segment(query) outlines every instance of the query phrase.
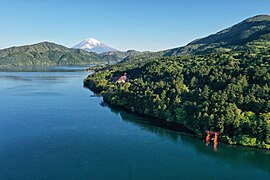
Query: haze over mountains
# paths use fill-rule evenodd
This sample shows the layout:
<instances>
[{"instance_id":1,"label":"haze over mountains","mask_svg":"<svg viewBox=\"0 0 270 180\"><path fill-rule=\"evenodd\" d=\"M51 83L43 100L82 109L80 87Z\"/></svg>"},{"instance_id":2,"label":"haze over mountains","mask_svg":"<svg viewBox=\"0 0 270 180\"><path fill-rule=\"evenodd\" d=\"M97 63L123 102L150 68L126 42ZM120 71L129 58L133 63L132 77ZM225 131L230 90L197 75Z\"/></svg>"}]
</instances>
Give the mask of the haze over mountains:
<instances>
[{"instance_id":1,"label":"haze over mountains","mask_svg":"<svg viewBox=\"0 0 270 180\"><path fill-rule=\"evenodd\" d=\"M98 63L104 63L108 64L120 62L142 62L160 57L186 55L199 55L222 52L235 51L239 51L246 49L263 48L267 50L270 45L270 15L259 15L247 19L233 26L216 33L200 39L195 40L185 46L158 52L141 52L130 50L126 52L118 51L113 48L107 46L93 38L89 38L74 46L75 49L69 48L49 42L44 42L26 46L6 48L6 49L0 50L0 65L65 65L89 64Z\"/></svg>"}]
</instances>

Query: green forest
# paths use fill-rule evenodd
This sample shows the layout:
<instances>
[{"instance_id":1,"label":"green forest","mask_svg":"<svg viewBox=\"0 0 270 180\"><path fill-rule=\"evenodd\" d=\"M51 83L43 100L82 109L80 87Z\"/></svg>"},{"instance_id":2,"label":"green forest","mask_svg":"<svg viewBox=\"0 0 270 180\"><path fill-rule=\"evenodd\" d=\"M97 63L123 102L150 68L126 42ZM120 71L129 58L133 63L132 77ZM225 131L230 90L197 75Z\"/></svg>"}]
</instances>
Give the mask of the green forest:
<instances>
[{"instance_id":1,"label":"green forest","mask_svg":"<svg viewBox=\"0 0 270 180\"><path fill-rule=\"evenodd\" d=\"M88 77L85 81L85 85L95 92L103 95L104 101L112 105L121 106L133 111L170 122L175 122L186 127L195 133L200 136L204 136L205 130L219 131L221 134L220 139L224 142L232 144L240 144L246 146L253 146L270 149L270 101L269 97L270 87L270 77L269 50L256 53L249 53L245 51L239 52L217 53L205 55L160 58L146 63L123 64L100 68L95 68L96 72ZM119 83L112 81L113 77L120 76L125 72L131 77L124 83Z\"/></svg>"},{"instance_id":2,"label":"green forest","mask_svg":"<svg viewBox=\"0 0 270 180\"><path fill-rule=\"evenodd\" d=\"M161 120L176 123L189 129L199 136L204 137L206 130L216 131L220 132L220 141L232 144L236 144L270 149L270 100L269 96L270 92L270 16L262 15L249 18L235 25L217 33L194 41L183 47L173 49L155 53L145 53L127 57L120 63L114 65L92 68L96 72L85 79L84 84L93 91L102 95L105 102L111 105L118 106ZM116 77L122 76L124 73L128 73L128 81L119 83L115 81Z\"/></svg>"}]
</instances>

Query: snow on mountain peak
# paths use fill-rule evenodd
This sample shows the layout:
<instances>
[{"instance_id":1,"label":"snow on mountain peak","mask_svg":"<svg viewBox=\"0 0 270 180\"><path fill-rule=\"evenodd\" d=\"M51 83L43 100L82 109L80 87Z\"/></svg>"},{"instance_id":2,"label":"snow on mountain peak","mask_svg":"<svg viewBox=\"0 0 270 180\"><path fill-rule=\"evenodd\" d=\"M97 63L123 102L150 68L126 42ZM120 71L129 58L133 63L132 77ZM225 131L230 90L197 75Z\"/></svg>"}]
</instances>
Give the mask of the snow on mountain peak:
<instances>
[{"instance_id":1,"label":"snow on mountain peak","mask_svg":"<svg viewBox=\"0 0 270 180\"><path fill-rule=\"evenodd\" d=\"M96 45L101 45L101 42L94 38L86 38L88 39L84 40L84 42L89 44Z\"/></svg>"},{"instance_id":2,"label":"snow on mountain peak","mask_svg":"<svg viewBox=\"0 0 270 180\"><path fill-rule=\"evenodd\" d=\"M81 49L91 52L101 53L104 52L115 51L117 50L107 46L96 39L94 38L88 38L86 39L80 43L74 46L73 48L77 49Z\"/></svg>"}]
</instances>

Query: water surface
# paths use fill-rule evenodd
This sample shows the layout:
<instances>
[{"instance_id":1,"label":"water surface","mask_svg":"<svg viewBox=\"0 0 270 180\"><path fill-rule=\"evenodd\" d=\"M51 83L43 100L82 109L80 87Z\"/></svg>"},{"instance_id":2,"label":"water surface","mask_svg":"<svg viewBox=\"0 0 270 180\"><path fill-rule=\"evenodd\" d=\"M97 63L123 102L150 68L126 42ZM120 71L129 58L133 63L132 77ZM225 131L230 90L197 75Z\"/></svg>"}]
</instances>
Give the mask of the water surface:
<instances>
[{"instance_id":1,"label":"water surface","mask_svg":"<svg viewBox=\"0 0 270 180\"><path fill-rule=\"evenodd\" d=\"M100 97L89 97L93 93L87 89L83 88L83 79L89 74L82 70L86 67L66 67L28 68L24 69L9 70L0 73L0 179L66 179L159 179L234 179L238 178L253 179L270 179L270 151L219 144L217 152L210 146L206 147L204 143L198 139L182 135L178 133L157 127L150 124L142 118L104 105Z\"/></svg>"}]
</instances>

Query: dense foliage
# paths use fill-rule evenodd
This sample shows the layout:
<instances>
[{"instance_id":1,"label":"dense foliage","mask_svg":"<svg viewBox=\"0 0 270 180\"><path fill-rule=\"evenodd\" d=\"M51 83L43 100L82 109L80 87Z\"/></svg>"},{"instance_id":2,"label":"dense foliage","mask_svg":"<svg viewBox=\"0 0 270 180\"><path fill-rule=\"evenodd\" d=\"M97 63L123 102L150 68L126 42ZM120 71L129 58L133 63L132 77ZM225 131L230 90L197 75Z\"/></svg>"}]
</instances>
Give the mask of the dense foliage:
<instances>
[{"instance_id":1,"label":"dense foliage","mask_svg":"<svg viewBox=\"0 0 270 180\"><path fill-rule=\"evenodd\" d=\"M96 72L88 77L85 82L86 86L99 93L102 93L104 100L110 104L124 107L131 110L150 116L171 122L179 123L199 135L205 134L205 130L220 131L222 141L234 144L239 144L247 146L254 146L270 149L270 101L269 97L270 89L270 16L264 15L260 15L245 20L235 25L217 33L201 39L196 40L183 47L152 53L147 52L126 57L121 63L113 66L103 67L96 68ZM114 83L113 77L120 76L126 71L130 76L129 81L124 83Z\"/></svg>"},{"instance_id":2,"label":"dense foliage","mask_svg":"<svg viewBox=\"0 0 270 180\"><path fill-rule=\"evenodd\" d=\"M240 144L248 146L255 146L265 148L270 148L270 101L269 97L270 89L270 71L269 50L254 53L248 53L247 51L222 53L197 56L192 56L168 58L164 58L152 60L145 64L125 64L112 66L98 70L85 80L85 85L99 93L101 92L105 101L112 105L121 106L134 111L150 116L183 125L199 135L204 134L205 130L212 130L221 132L221 137L223 141L233 144ZM126 71L130 76L129 82L124 83L116 83L112 81L112 77L121 75Z\"/></svg>"}]
</instances>

